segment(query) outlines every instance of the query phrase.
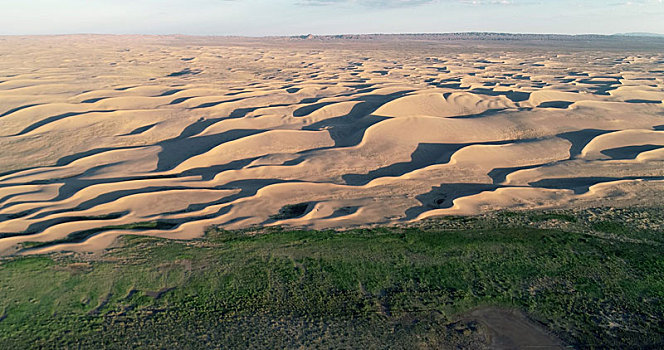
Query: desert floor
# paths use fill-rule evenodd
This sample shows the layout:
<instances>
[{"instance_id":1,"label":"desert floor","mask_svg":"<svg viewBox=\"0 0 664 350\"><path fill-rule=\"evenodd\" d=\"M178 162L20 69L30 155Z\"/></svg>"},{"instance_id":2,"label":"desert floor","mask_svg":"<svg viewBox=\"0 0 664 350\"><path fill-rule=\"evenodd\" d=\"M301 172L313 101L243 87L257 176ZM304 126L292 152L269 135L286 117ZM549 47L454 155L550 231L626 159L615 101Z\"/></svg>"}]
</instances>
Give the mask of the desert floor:
<instances>
[{"instance_id":1,"label":"desert floor","mask_svg":"<svg viewBox=\"0 0 664 350\"><path fill-rule=\"evenodd\" d=\"M264 224L322 229L405 222L441 215L470 215L494 210L661 203L664 187L664 56L659 49L563 45L554 41L531 44L514 42L421 41L381 43L335 40L192 38L173 36L56 36L52 37L0 37L0 255L15 254L38 242L51 242L29 252L64 250L96 251L107 247L121 234L132 233L184 239L198 237L211 225L232 229Z\"/></svg>"}]
</instances>

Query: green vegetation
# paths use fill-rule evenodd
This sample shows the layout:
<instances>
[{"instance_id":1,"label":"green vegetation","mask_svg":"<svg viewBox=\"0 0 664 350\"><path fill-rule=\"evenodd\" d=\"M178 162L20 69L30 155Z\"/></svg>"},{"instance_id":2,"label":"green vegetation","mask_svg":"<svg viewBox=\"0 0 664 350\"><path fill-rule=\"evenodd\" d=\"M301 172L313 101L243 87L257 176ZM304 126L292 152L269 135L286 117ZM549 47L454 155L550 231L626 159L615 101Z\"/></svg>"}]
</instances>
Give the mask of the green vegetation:
<instances>
[{"instance_id":1,"label":"green vegetation","mask_svg":"<svg viewBox=\"0 0 664 350\"><path fill-rule=\"evenodd\" d=\"M206 347L251 348L318 347L403 348L459 346L473 348L476 325L459 323L465 313L479 306L494 305L522 310L567 343L579 348L662 348L664 344L664 229L662 208L625 210L593 209L584 211L504 213L481 217L429 220L410 227L349 230L344 232L265 229L231 232L211 229L205 238L192 241L175 241L136 236L124 236L122 244L98 256L62 253L49 255L7 258L0 262L0 348L202 348Z\"/></svg>"},{"instance_id":2,"label":"green vegetation","mask_svg":"<svg viewBox=\"0 0 664 350\"><path fill-rule=\"evenodd\" d=\"M283 207L279 210L278 214L272 215L269 217L274 220L282 220L300 217L305 214L310 204L310 203L306 202L302 203L287 205Z\"/></svg>"}]
</instances>

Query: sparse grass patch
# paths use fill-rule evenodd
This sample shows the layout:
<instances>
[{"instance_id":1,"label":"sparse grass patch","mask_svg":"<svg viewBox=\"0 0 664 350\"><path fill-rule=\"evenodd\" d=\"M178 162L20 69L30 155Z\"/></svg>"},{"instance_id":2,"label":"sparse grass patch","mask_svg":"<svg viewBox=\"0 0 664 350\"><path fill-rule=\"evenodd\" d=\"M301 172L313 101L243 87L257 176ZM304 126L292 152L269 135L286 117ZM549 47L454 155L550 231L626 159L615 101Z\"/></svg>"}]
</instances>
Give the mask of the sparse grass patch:
<instances>
[{"instance_id":1,"label":"sparse grass patch","mask_svg":"<svg viewBox=\"0 0 664 350\"><path fill-rule=\"evenodd\" d=\"M287 205L281 208L278 213L270 216L271 219L276 220L282 220L300 217L305 214L311 203L308 202L304 203L293 204Z\"/></svg>"}]
</instances>

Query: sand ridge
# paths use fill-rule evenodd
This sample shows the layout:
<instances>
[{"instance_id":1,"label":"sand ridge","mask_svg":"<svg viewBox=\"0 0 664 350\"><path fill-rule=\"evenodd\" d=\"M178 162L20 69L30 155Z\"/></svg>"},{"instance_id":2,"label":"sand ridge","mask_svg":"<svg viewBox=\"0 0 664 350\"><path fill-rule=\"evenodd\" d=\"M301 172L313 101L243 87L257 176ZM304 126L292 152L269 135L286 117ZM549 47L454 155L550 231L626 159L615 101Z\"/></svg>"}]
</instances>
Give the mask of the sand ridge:
<instances>
[{"instance_id":1,"label":"sand ridge","mask_svg":"<svg viewBox=\"0 0 664 350\"><path fill-rule=\"evenodd\" d=\"M660 70L664 55L651 51L576 49L563 54L555 48L532 50L517 46L491 47L411 43L401 49L348 47L326 43L276 45L267 39L222 41L202 38L119 36L58 36L54 37L3 37L0 55L0 255L21 252L23 242L64 241L35 251L75 250L94 251L106 248L118 235L130 233L173 238L199 237L210 224L234 229L257 225L283 225L321 229L404 222L440 215L471 215L490 210L655 202L664 191L664 72ZM158 221L167 225L158 228L118 229L127 225ZM284 208L297 208L283 216Z\"/></svg>"}]
</instances>

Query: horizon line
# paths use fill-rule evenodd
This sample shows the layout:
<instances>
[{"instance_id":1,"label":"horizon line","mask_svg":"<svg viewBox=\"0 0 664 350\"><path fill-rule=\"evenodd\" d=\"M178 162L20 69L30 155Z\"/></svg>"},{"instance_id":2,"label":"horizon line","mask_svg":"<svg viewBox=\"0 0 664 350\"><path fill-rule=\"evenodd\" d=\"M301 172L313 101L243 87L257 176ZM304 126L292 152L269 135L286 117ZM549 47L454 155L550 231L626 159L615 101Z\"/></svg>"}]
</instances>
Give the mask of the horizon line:
<instances>
[{"instance_id":1,"label":"horizon line","mask_svg":"<svg viewBox=\"0 0 664 350\"><path fill-rule=\"evenodd\" d=\"M550 32L546 33L524 32L475 31L462 31L458 32L372 32L350 33L324 34L303 33L283 35L243 35L221 34L196 34L174 33L161 34L149 33L113 33L91 32L61 33L39 34L4 34L0 33L0 37L28 37L51 36L81 36L86 35L109 36L176 36L199 37L216 37L239 38L292 38L313 36L314 37L332 37L353 36L390 35L394 36L401 35L448 35L471 34L523 35L544 36L548 35L565 36L603 36L607 37L616 36L630 36L655 37L660 36L664 37L664 33L648 32L621 32L609 34L603 33L593 33L589 32L581 33L560 33Z\"/></svg>"}]
</instances>

